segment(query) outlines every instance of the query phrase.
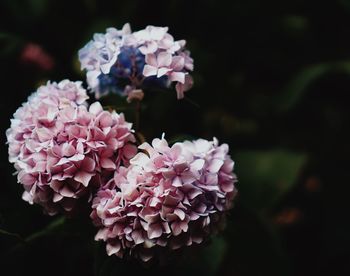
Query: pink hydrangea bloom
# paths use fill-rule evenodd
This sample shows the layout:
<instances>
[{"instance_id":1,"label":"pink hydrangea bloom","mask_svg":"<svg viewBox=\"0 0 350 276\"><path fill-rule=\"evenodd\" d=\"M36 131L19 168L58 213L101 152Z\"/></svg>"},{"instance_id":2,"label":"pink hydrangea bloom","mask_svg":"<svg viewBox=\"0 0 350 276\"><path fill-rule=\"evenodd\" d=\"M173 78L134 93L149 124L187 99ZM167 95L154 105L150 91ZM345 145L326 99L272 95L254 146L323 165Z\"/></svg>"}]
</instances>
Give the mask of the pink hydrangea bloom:
<instances>
[{"instance_id":1,"label":"pink hydrangea bloom","mask_svg":"<svg viewBox=\"0 0 350 276\"><path fill-rule=\"evenodd\" d=\"M155 76L159 78L163 76L167 76L170 82L176 82L176 88L178 100L184 97L184 93L192 87L193 83L192 77L189 75L189 71L193 71L193 59L189 55L188 51L183 51L181 46L177 52L173 53L166 48L164 49L159 49L155 52L150 53L146 55L145 61L146 63L143 70L143 75L147 77ZM174 46L169 46L171 50ZM182 44L184 47L185 43Z\"/></svg>"},{"instance_id":2,"label":"pink hydrangea bloom","mask_svg":"<svg viewBox=\"0 0 350 276\"><path fill-rule=\"evenodd\" d=\"M89 199L91 191L100 185L100 178L114 171L121 163L128 164L128 160L136 153L136 147L129 143L135 141L131 128L131 124L126 122L122 114L112 113L103 110L101 105L97 102L93 104L88 108L86 103L87 95L80 82L71 82L67 80L57 83L49 83L45 86L40 87L37 92L30 96L27 102L17 110L11 122L11 126L6 133L9 146L9 159L14 165L18 173L18 180L24 187L23 199L31 203L36 203L42 205L48 214L53 215L60 211L69 212L73 210L78 199L82 197Z\"/></svg>"},{"instance_id":3,"label":"pink hydrangea bloom","mask_svg":"<svg viewBox=\"0 0 350 276\"><path fill-rule=\"evenodd\" d=\"M130 46L138 45L139 48L142 54L146 55L149 54L154 53L158 50L165 50L170 53L173 54L178 51L185 46L186 42L185 40L181 40L177 41L174 40L173 36L168 33L168 27L158 27L149 25L145 29L132 33L126 40L126 44Z\"/></svg>"},{"instance_id":4,"label":"pink hydrangea bloom","mask_svg":"<svg viewBox=\"0 0 350 276\"><path fill-rule=\"evenodd\" d=\"M99 229L95 239L105 241L108 255L116 255L120 257L129 254L146 261L152 258L157 250L172 250L200 243L211 233L216 230L230 208L236 192L235 185L236 177L233 173L234 163L228 154L228 148L227 144L219 145L217 140L209 141L201 139L191 142L177 143L170 147L165 139L154 139L151 145L145 143L138 147L143 151L130 160L129 168L120 167L112 180L102 187L93 200L91 217L94 223Z\"/></svg>"},{"instance_id":5,"label":"pink hydrangea bloom","mask_svg":"<svg viewBox=\"0 0 350 276\"><path fill-rule=\"evenodd\" d=\"M193 71L193 60L185 48L186 40L181 40L175 41L172 35L168 34L168 27L164 27L148 26L144 29L136 32L131 32L129 24L125 24L122 30L118 30L114 28L107 29L105 34L95 34L92 41L79 51L79 59L81 63L81 69L87 70L87 81L91 89L97 97L113 92L118 93L124 96L128 96L129 91L142 89L144 84L147 88L147 80L152 80L150 83L158 88L167 87L174 81L176 84L177 95L179 99L184 97L184 92L190 89L193 83L192 79L188 72ZM154 78L159 79L157 83Z\"/></svg>"},{"instance_id":6,"label":"pink hydrangea bloom","mask_svg":"<svg viewBox=\"0 0 350 276\"><path fill-rule=\"evenodd\" d=\"M114 28L108 28L105 34L96 33L93 37L93 40L89 41L83 48L79 50L79 59L81 63L81 69L87 69L87 82L91 89L97 93L97 99L100 93L99 88L99 82L98 78L101 74L108 74L111 68L116 62L122 46L124 42L124 37L131 33L130 25L128 23L123 26L122 30L118 30Z\"/></svg>"}]
</instances>

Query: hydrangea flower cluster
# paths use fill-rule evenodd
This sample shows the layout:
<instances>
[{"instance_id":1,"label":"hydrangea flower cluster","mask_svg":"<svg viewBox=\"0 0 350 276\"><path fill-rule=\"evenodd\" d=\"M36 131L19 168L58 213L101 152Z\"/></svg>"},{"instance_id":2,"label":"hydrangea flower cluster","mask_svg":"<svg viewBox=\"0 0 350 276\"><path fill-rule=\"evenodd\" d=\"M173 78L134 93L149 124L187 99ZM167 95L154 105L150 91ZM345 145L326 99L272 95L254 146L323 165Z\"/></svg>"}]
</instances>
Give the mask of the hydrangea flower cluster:
<instances>
[{"instance_id":1,"label":"hydrangea flower cluster","mask_svg":"<svg viewBox=\"0 0 350 276\"><path fill-rule=\"evenodd\" d=\"M201 139L191 142L177 143L170 147L165 139L154 139L151 146L147 142L138 147L143 151L130 160L131 165L127 167L119 167L113 178L100 189L93 201L91 216L96 226L100 228L95 239L105 241L108 255L114 254L121 257L127 253L138 257L145 261L151 259L158 248L165 248L176 249L196 243L200 243L211 233L217 229L227 210L231 207L233 198L236 193L235 185L236 177L232 172L234 163L228 154L228 146L224 144L219 146L217 140L209 141Z\"/></svg>"},{"instance_id":2,"label":"hydrangea flower cluster","mask_svg":"<svg viewBox=\"0 0 350 276\"><path fill-rule=\"evenodd\" d=\"M184 92L190 89L193 83L192 77L188 73L193 70L193 60L190 56L190 52L185 49L186 40L175 41L173 37L168 32L168 27L162 27L148 26L142 30L131 33L130 24L125 24L121 31L114 28L108 28L105 34L95 34L92 40L79 51L79 59L81 63L81 68L87 70L87 82L97 98L112 92L127 96L133 91L149 87L154 88L170 87L171 82L176 82L177 97L180 99L184 97Z\"/></svg>"},{"instance_id":3,"label":"hydrangea flower cluster","mask_svg":"<svg viewBox=\"0 0 350 276\"><path fill-rule=\"evenodd\" d=\"M109 172L113 172L121 163L127 164L129 159L135 154L136 148L132 143L136 141L131 129L131 124L126 122L122 114L104 111L98 102L94 103L88 109L86 101L88 97L80 82L72 82L65 80L58 83L49 83L45 86L41 86L36 93L31 95L26 103L16 111L11 122L11 127L7 131L7 138L9 146L9 161L13 163L18 173L18 180L24 187L23 199L31 203L36 203L42 205L48 214L52 215L62 210L72 212L79 198L85 197L89 200L92 190L98 188L101 178Z\"/></svg>"},{"instance_id":4,"label":"hydrangea flower cluster","mask_svg":"<svg viewBox=\"0 0 350 276\"><path fill-rule=\"evenodd\" d=\"M86 207L91 209L90 216L98 231L94 239L105 241L108 255L132 256L146 262L161 253L201 243L221 227L236 195L236 177L233 172L234 162L229 156L227 143L220 145L215 138L211 141L201 139L176 143L170 147L164 137L153 140L152 145L145 142L140 145L138 151L132 124L126 121L123 114L104 110L99 102L88 104L88 96L81 83L65 80L40 86L16 112L6 133L9 149L9 161L14 164L19 182L24 188L23 199L31 204L40 204L48 215L62 213L71 215ZM132 32L128 23L120 30L111 27L103 34L95 34L93 38L79 53L81 68L87 70L87 82L97 98L111 92L126 96L128 101L135 100L141 101L143 97L143 89L169 87L172 81L176 83L177 98L184 98L184 93L193 85L189 72L193 70L193 61L185 47L185 40L175 41L166 27L149 26L137 32ZM135 122L139 122L140 102L136 106ZM136 137L144 137L138 132Z\"/></svg>"}]
</instances>

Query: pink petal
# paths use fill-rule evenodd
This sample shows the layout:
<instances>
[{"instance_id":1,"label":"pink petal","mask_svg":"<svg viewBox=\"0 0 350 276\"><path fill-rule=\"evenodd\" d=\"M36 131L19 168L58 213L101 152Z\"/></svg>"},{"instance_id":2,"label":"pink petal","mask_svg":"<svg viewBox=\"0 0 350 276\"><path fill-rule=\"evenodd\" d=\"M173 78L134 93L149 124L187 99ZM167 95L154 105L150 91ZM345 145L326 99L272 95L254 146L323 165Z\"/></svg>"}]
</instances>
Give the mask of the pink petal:
<instances>
[{"instance_id":1,"label":"pink petal","mask_svg":"<svg viewBox=\"0 0 350 276\"><path fill-rule=\"evenodd\" d=\"M209 185L216 185L218 182L218 177L217 173L210 173L212 174L207 174L206 179L206 184Z\"/></svg>"},{"instance_id":2,"label":"pink petal","mask_svg":"<svg viewBox=\"0 0 350 276\"><path fill-rule=\"evenodd\" d=\"M150 35L152 39L158 40L162 39L168 30L168 27L152 27L150 31Z\"/></svg>"},{"instance_id":3,"label":"pink petal","mask_svg":"<svg viewBox=\"0 0 350 276\"><path fill-rule=\"evenodd\" d=\"M168 195L165 199L163 203L164 205L169 206L174 206L178 204L180 200L170 195Z\"/></svg>"},{"instance_id":4,"label":"pink petal","mask_svg":"<svg viewBox=\"0 0 350 276\"><path fill-rule=\"evenodd\" d=\"M29 193L25 191L24 191L22 195L22 199L25 201L26 201L31 204L33 204L33 199L32 195L29 194L31 193Z\"/></svg>"},{"instance_id":5,"label":"pink petal","mask_svg":"<svg viewBox=\"0 0 350 276\"><path fill-rule=\"evenodd\" d=\"M171 228L174 236L178 236L182 232L187 232L188 228L188 223L184 221L176 221L171 224Z\"/></svg>"},{"instance_id":6,"label":"pink petal","mask_svg":"<svg viewBox=\"0 0 350 276\"><path fill-rule=\"evenodd\" d=\"M157 67L151 66L146 64L144 67L143 72L142 74L146 77L153 76L153 75L157 75L157 71L158 71Z\"/></svg>"},{"instance_id":7,"label":"pink petal","mask_svg":"<svg viewBox=\"0 0 350 276\"><path fill-rule=\"evenodd\" d=\"M192 77L190 75L186 74L185 79L185 83L183 84L180 82L179 82L176 84L177 98L180 99L184 98L184 92L188 90L192 87L193 83Z\"/></svg>"},{"instance_id":8,"label":"pink petal","mask_svg":"<svg viewBox=\"0 0 350 276\"><path fill-rule=\"evenodd\" d=\"M148 42L144 45L140 47L139 48L140 52L145 55L155 53L158 48L158 44L154 41L150 41Z\"/></svg>"},{"instance_id":9,"label":"pink petal","mask_svg":"<svg viewBox=\"0 0 350 276\"><path fill-rule=\"evenodd\" d=\"M158 67L166 67L170 66L170 65L172 62L172 55L170 53L164 52L160 52L157 57L157 61Z\"/></svg>"},{"instance_id":10,"label":"pink petal","mask_svg":"<svg viewBox=\"0 0 350 276\"><path fill-rule=\"evenodd\" d=\"M175 71L180 71L184 68L185 62L185 61L184 57L180 56L175 56L172 58L172 62L170 67Z\"/></svg>"},{"instance_id":11,"label":"pink petal","mask_svg":"<svg viewBox=\"0 0 350 276\"><path fill-rule=\"evenodd\" d=\"M222 183L220 186L220 187L224 192L228 193L234 191L234 186L233 182L225 182L227 183Z\"/></svg>"},{"instance_id":12,"label":"pink petal","mask_svg":"<svg viewBox=\"0 0 350 276\"><path fill-rule=\"evenodd\" d=\"M75 148L70 144L66 143L65 142L62 146L62 155L66 157L69 157L75 154L76 152Z\"/></svg>"},{"instance_id":13,"label":"pink petal","mask_svg":"<svg viewBox=\"0 0 350 276\"><path fill-rule=\"evenodd\" d=\"M63 196L66 197L72 197L74 196L74 192L70 190L67 186L63 186L59 193Z\"/></svg>"},{"instance_id":14,"label":"pink petal","mask_svg":"<svg viewBox=\"0 0 350 276\"><path fill-rule=\"evenodd\" d=\"M58 161L60 162L58 162L53 166L61 166L62 165L70 162L70 160L66 158L62 158Z\"/></svg>"},{"instance_id":15,"label":"pink petal","mask_svg":"<svg viewBox=\"0 0 350 276\"><path fill-rule=\"evenodd\" d=\"M150 160L148 156L145 154L141 152L139 153L134 157L130 160L130 164L136 164L141 166L145 166Z\"/></svg>"},{"instance_id":16,"label":"pink petal","mask_svg":"<svg viewBox=\"0 0 350 276\"><path fill-rule=\"evenodd\" d=\"M172 36L170 35L165 37L161 40L160 40L158 44L159 48L164 49L168 49L172 48L172 47L174 44L174 40Z\"/></svg>"},{"instance_id":17,"label":"pink petal","mask_svg":"<svg viewBox=\"0 0 350 276\"><path fill-rule=\"evenodd\" d=\"M87 172L93 172L96 166L96 162L91 158L89 157L84 157L86 158L82 161L80 169L83 170Z\"/></svg>"},{"instance_id":18,"label":"pink petal","mask_svg":"<svg viewBox=\"0 0 350 276\"><path fill-rule=\"evenodd\" d=\"M54 203L61 201L59 200L63 199L63 196L61 194L55 193L54 194L53 198L53 202L56 202Z\"/></svg>"},{"instance_id":19,"label":"pink petal","mask_svg":"<svg viewBox=\"0 0 350 276\"><path fill-rule=\"evenodd\" d=\"M182 173L181 178L183 183L186 184L190 184L196 180L196 177L195 177L193 172L189 171L186 171Z\"/></svg>"},{"instance_id":20,"label":"pink petal","mask_svg":"<svg viewBox=\"0 0 350 276\"><path fill-rule=\"evenodd\" d=\"M108 228L102 228L104 229L100 229L95 236L95 240L97 241L102 240L106 241L107 240Z\"/></svg>"},{"instance_id":21,"label":"pink petal","mask_svg":"<svg viewBox=\"0 0 350 276\"><path fill-rule=\"evenodd\" d=\"M146 64L147 64L154 67L158 67L157 59L155 54L147 54L145 58L145 60Z\"/></svg>"},{"instance_id":22,"label":"pink petal","mask_svg":"<svg viewBox=\"0 0 350 276\"><path fill-rule=\"evenodd\" d=\"M139 244L143 243L144 241L144 237L143 239L142 232L140 231L133 231L131 235L136 245Z\"/></svg>"},{"instance_id":23,"label":"pink petal","mask_svg":"<svg viewBox=\"0 0 350 276\"><path fill-rule=\"evenodd\" d=\"M171 69L163 67L162 67L158 69L157 77L159 78L164 75L171 71Z\"/></svg>"},{"instance_id":24,"label":"pink petal","mask_svg":"<svg viewBox=\"0 0 350 276\"><path fill-rule=\"evenodd\" d=\"M185 212L183 210L179 209L175 209L174 211L174 215L175 214L181 219L179 220L184 220L185 218Z\"/></svg>"},{"instance_id":25,"label":"pink petal","mask_svg":"<svg viewBox=\"0 0 350 276\"><path fill-rule=\"evenodd\" d=\"M124 146L123 151L123 156L129 160L135 156L137 152L137 150L136 146L135 146L131 144L128 144Z\"/></svg>"},{"instance_id":26,"label":"pink petal","mask_svg":"<svg viewBox=\"0 0 350 276\"><path fill-rule=\"evenodd\" d=\"M44 128L40 128L36 129L36 133L40 142L43 142L48 140L52 138L52 134L48 129L43 127Z\"/></svg>"},{"instance_id":27,"label":"pink petal","mask_svg":"<svg viewBox=\"0 0 350 276\"><path fill-rule=\"evenodd\" d=\"M34 177L32 176L34 175L28 174L19 174L18 177L20 182L24 185L32 185L36 182L36 178Z\"/></svg>"},{"instance_id":28,"label":"pink petal","mask_svg":"<svg viewBox=\"0 0 350 276\"><path fill-rule=\"evenodd\" d=\"M193 170L197 170L197 171L202 169L205 163L206 162L202 159L198 159L194 161L191 165L191 169Z\"/></svg>"},{"instance_id":29,"label":"pink petal","mask_svg":"<svg viewBox=\"0 0 350 276\"><path fill-rule=\"evenodd\" d=\"M114 245L112 245L108 243L107 242L106 249L108 256L110 256L119 252L121 248L121 246L119 242Z\"/></svg>"},{"instance_id":30,"label":"pink petal","mask_svg":"<svg viewBox=\"0 0 350 276\"><path fill-rule=\"evenodd\" d=\"M98 115L101 111L102 113L103 109L102 105L98 102L94 102L94 103L90 105L89 109L89 113L90 112L95 115Z\"/></svg>"},{"instance_id":31,"label":"pink petal","mask_svg":"<svg viewBox=\"0 0 350 276\"><path fill-rule=\"evenodd\" d=\"M59 181L52 181L50 184L50 186L52 189L58 193L59 193L60 190L63 185L63 183Z\"/></svg>"},{"instance_id":32,"label":"pink petal","mask_svg":"<svg viewBox=\"0 0 350 276\"><path fill-rule=\"evenodd\" d=\"M199 195L203 193L200 189L193 189L187 194L189 198L190 200L191 198L191 200L198 196Z\"/></svg>"},{"instance_id":33,"label":"pink petal","mask_svg":"<svg viewBox=\"0 0 350 276\"><path fill-rule=\"evenodd\" d=\"M180 176L179 178L178 176L174 178L172 184L174 187L181 187L183 185Z\"/></svg>"},{"instance_id":34,"label":"pink petal","mask_svg":"<svg viewBox=\"0 0 350 276\"><path fill-rule=\"evenodd\" d=\"M159 202L160 204L160 200L156 197L152 197L150 201L149 202L149 206L152 207L156 207Z\"/></svg>"},{"instance_id":35,"label":"pink petal","mask_svg":"<svg viewBox=\"0 0 350 276\"><path fill-rule=\"evenodd\" d=\"M161 225L157 224L153 224L149 225L149 228L147 232L148 238L151 239L157 238L161 236L162 234L162 229Z\"/></svg>"},{"instance_id":36,"label":"pink petal","mask_svg":"<svg viewBox=\"0 0 350 276\"><path fill-rule=\"evenodd\" d=\"M110 113L108 112L105 112L101 113L98 119L100 127L104 128L109 127L113 125L113 120Z\"/></svg>"},{"instance_id":37,"label":"pink petal","mask_svg":"<svg viewBox=\"0 0 350 276\"><path fill-rule=\"evenodd\" d=\"M107 169L116 169L116 165L112 160L108 158L105 158L101 160L101 167Z\"/></svg>"},{"instance_id":38,"label":"pink petal","mask_svg":"<svg viewBox=\"0 0 350 276\"><path fill-rule=\"evenodd\" d=\"M170 81L175 81L179 82L183 84L185 83L185 73L181 72L171 72L169 76Z\"/></svg>"},{"instance_id":39,"label":"pink petal","mask_svg":"<svg viewBox=\"0 0 350 276\"><path fill-rule=\"evenodd\" d=\"M167 151L168 147L168 144L166 140L164 139L155 138L152 142L152 146L156 149L161 152L163 152Z\"/></svg>"},{"instance_id":40,"label":"pink petal","mask_svg":"<svg viewBox=\"0 0 350 276\"><path fill-rule=\"evenodd\" d=\"M219 159L213 159L208 167L209 168L207 168L210 173L217 173L220 169L224 163L224 161Z\"/></svg>"},{"instance_id":41,"label":"pink petal","mask_svg":"<svg viewBox=\"0 0 350 276\"><path fill-rule=\"evenodd\" d=\"M77 172L74 178L74 180L75 180L81 183L86 187L88 186L89 182L90 181L92 176L93 176L93 174L82 171L78 171L80 172Z\"/></svg>"},{"instance_id":42,"label":"pink petal","mask_svg":"<svg viewBox=\"0 0 350 276\"><path fill-rule=\"evenodd\" d=\"M69 158L70 161L79 161L83 160L85 156L82 154L75 154L74 156L70 157Z\"/></svg>"}]
</instances>

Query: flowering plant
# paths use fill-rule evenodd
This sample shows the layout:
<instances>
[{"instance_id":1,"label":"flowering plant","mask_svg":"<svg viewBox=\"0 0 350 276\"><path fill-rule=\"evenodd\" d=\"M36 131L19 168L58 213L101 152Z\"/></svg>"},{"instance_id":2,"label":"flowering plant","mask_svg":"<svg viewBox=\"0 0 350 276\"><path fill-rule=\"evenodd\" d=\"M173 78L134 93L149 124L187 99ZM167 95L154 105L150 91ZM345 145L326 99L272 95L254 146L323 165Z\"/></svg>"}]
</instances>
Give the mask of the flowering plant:
<instances>
[{"instance_id":1,"label":"flowering plant","mask_svg":"<svg viewBox=\"0 0 350 276\"><path fill-rule=\"evenodd\" d=\"M176 82L177 97L180 99L184 97L184 92L190 89L193 83L192 77L188 73L193 70L193 60L190 56L190 52L185 49L186 41L184 40L175 41L172 35L168 34L168 27L162 27L148 26L143 30L131 33L130 24L125 24L121 31L114 28L108 28L105 34L95 34L92 40L83 48L79 52L79 59L81 63L81 68L87 70L87 82L91 90L95 95L98 98L108 93L112 92L127 96L129 100L135 96L135 90L142 89L148 87L169 87L172 82Z\"/></svg>"},{"instance_id":2,"label":"flowering plant","mask_svg":"<svg viewBox=\"0 0 350 276\"><path fill-rule=\"evenodd\" d=\"M211 141L201 139L179 142L169 145L164 136L153 140L151 145L146 142L138 127L134 130L123 114L102 106L100 102L88 103L89 98L81 82L64 81L50 83L38 88L16 112L6 133L9 147L9 161L14 164L18 181L24 187L23 200L43 206L45 213L52 215L59 213L74 217L88 209L93 223L98 229L95 239L105 241L108 255L129 256L146 261L158 256L161 251L166 253L195 244L200 244L223 226L227 212L232 206L237 191L235 187L236 177L233 171L234 163L229 155L228 144L220 144L216 138ZM193 61L185 47L185 40L175 41L166 27L149 26L137 32L131 32L129 24L125 24L121 31L111 27L103 34L95 34L93 38L79 53L81 68L86 70L89 89L97 99L114 92L126 97L128 102L136 101L139 105L144 96L144 91L170 86L171 82L176 82L177 98L181 99L193 83L189 72L193 70Z\"/></svg>"}]
</instances>

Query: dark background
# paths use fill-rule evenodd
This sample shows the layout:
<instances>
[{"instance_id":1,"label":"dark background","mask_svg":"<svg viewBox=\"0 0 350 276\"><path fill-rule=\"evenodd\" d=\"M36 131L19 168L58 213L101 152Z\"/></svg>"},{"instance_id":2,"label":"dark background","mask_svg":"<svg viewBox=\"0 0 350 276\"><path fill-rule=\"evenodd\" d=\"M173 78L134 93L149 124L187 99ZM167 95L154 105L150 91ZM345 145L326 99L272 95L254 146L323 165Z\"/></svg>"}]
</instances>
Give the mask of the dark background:
<instances>
[{"instance_id":1,"label":"dark background","mask_svg":"<svg viewBox=\"0 0 350 276\"><path fill-rule=\"evenodd\" d=\"M275 275L350 275L349 167L350 145L349 125L350 61L350 0L321 1L311 0L260 1L256 0L208 1L105 1L89 0L71 1L26 0L0 0L0 68L1 83L0 120L1 124L0 157L1 178L0 205L0 275L115 275L135 273L150 275ZM175 39L186 39L195 62L194 80L196 85L187 94L189 100L177 101L174 93L146 94L146 107L141 118L141 125L147 139L160 136L164 130L168 139L179 139L190 136L211 139L214 135L222 142L229 143L239 179L239 196L229 217L226 230L205 247L179 264L174 262L160 268L119 261L116 257L106 258L104 250L92 242L94 230L85 216L62 224L44 215L39 207L29 205L21 200L22 189L12 174L14 170L8 162L5 131L9 126L11 116L29 94L48 80L58 81L65 78L84 81L84 74L80 72L77 51L97 32L104 32L106 27L114 26L120 29L125 22L130 22L134 31L149 25L168 26Z\"/></svg>"}]
</instances>

